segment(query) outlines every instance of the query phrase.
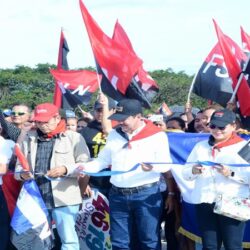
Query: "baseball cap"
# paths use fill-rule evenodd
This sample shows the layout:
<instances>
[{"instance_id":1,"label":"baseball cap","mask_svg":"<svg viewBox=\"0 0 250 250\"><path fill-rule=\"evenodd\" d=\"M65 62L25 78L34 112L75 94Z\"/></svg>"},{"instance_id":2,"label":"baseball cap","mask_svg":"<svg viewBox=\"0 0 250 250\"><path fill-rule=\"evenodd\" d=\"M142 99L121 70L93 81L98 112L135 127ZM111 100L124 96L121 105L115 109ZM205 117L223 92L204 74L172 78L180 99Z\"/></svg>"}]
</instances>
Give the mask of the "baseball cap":
<instances>
[{"instance_id":1,"label":"baseball cap","mask_svg":"<svg viewBox=\"0 0 250 250\"><path fill-rule=\"evenodd\" d=\"M3 110L3 114L6 118L7 117L11 116L12 110L10 109L5 109Z\"/></svg>"},{"instance_id":2,"label":"baseball cap","mask_svg":"<svg viewBox=\"0 0 250 250\"><path fill-rule=\"evenodd\" d=\"M44 104L40 104L35 107L33 120L36 121L43 122L47 122L53 117L59 114L59 110L58 107L51 103L42 103Z\"/></svg>"},{"instance_id":3,"label":"baseball cap","mask_svg":"<svg viewBox=\"0 0 250 250\"><path fill-rule=\"evenodd\" d=\"M117 102L111 98L108 98L108 102L109 110L117 108L116 107ZM104 107L103 106L98 100L94 103L94 110L100 109Z\"/></svg>"},{"instance_id":4,"label":"baseball cap","mask_svg":"<svg viewBox=\"0 0 250 250\"><path fill-rule=\"evenodd\" d=\"M234 123L236 120L236 114L230 110L228 109L220 109L222 110L215 111L212 115L210 120L210 124L214 125L218 127L225 127L226 125Z\"/></svg>"},{"instance_id":5,"label":"baseball cap","mask_svg":"<svg viewBox=\"0 0 250 250\"><path fill-rule=\"evenodd\" d=\"M66 111L65 109L65 114L66 118L76 118L76 115L74 111L72 110L67 109Z\"/></svg>"},{"instance_id":6,"label":"baseball cap","mask_svg":"<svg viewBox=\"0 0 250 250\"><path fill-rule=\"evenodd\" d=\"M118 103L116 107L116 112L112 115L108 119L120 121L127 119L129 116L133 116L142 113L142 106L140 102L138 100L134 99L124 99L119 102Z\"/></svg>"}]
</instances>

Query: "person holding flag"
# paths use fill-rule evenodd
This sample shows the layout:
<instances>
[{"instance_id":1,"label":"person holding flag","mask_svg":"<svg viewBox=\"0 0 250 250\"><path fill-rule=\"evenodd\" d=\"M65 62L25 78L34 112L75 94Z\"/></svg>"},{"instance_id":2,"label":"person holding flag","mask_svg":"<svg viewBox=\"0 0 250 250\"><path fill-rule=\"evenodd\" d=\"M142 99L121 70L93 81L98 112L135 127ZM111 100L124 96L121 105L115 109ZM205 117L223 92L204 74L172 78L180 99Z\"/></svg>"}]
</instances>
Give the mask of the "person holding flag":
<instances>
[{"instance_id":1,"label":"person holding flag","mask_svg":"<svg viewBox=\"0 0 250 250\"><path fill-rule=\"evenodd\" d=\"M112 129L112 124L108 117L115 112L116 102L110 98L108 98L101 92L100 92L97 100L95 101L94 106L93 115L94 119L85 127L80 131L81 134L85 140L90 152L90 158L96 158L106 143L106 139L109 133ZM88 186L86 191L81 189L81 191L85 191L86 196L91 196L91 188L95 188L104 195L108 198L108 196L111 185L109 181L110 177L90 177ZM80 183L88 181L85 176L84 180L79 179ZM80 185L85 186L85 183Z\"/></svg>"},{"instance_id":2,"label":"person holding flag","mask_svg":"<svg viewBox=\"0 0 250 250\"><path fill-rule=\"evenodd\" d=\"M34 112L34 119L37 129L28 131L26 136L21 143L21 149L28 161L30 167L30 171L22 171L22 165L18 160L15 171L15 175L16 179L25 181L34 178L50 215L55 222L62 244L62 249L67 250L79 250L79 242L74 228L76 215L79 209L79 205L82 201L77 179L72 174L79 164L82 164L89 160L89 152L85 142L80 134L66 129L65 121L60 118L58 107L50 103L44 103L36 106Z\"/></svg>"}]
</instances>

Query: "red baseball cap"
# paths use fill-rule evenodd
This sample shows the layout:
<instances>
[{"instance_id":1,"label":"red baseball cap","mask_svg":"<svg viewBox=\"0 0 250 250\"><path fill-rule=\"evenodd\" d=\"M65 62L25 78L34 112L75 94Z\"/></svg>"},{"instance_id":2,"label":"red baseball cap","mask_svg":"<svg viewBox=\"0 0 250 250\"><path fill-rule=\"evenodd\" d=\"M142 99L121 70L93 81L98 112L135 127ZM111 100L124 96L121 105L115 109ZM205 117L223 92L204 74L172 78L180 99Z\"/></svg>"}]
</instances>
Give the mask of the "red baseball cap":
<instances>
[{"instance_id":1,"label":"red baseball cap","mask_svg":"<svg viewBox=\"0 0 250 250\"><path fill-rule=\"evenodd\" d=\"M44 104L40 104L35 107L33 119L34 121L43 122L47 122L53 117L59 114L59 110L58 107L51 103L42 103Z\"/></svg>"}]
</instances>

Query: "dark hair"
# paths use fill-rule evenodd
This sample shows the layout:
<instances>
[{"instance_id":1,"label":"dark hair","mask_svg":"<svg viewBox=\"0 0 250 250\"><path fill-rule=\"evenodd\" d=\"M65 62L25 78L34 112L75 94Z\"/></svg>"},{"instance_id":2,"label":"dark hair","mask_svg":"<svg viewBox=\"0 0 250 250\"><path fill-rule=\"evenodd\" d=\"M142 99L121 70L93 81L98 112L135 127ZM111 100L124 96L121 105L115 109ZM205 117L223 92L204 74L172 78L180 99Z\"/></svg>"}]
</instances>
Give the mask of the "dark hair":
<instances>
[{"instance_id":1,"label":"dark hair","mask_svg":"<svg viewBox=\"0 0 250 250\"><path fill-rule=\"evenodd\" d=\"M31 112L31 108L26 104L22 103L14 103L12 106L12 110L13 108L13 107L18 106L22 106L27 107L29 114Z\"/></svg>"},{"instance_id":2,"label":"dark hair","mask_svg":"<svg viewBox=\"0 0 250 250\"><path fill-rule=\"evenodd\" d=\"M0 125L0 135L5 139L9 139L9 138L8 134L4 128Z\"/></svg>"},{"instance_id":3,"label":"dark hair","mask_svg":"<svg viewBox=\"0 0 250 250\"><path fill-rule=\"evenodd\" d=\"M79 118L78 121L78 122L83 121L87 123L91 122L92 120L91 119L86 117L81 117L83 118Z\"/></svg>"},{"instance_id":4,"label":"dark hair","mask_svg":"<svg viewBox=\"0 0 250 250\"><path fill-rule=\"evenodd\" d=\"M166 122L167 125L167 122L172 121L176 121L178 123L182 130L185 130L185 122L182 118L178 117L171 117L173 118L169 118Z\"/></svg>"}]
</instances>

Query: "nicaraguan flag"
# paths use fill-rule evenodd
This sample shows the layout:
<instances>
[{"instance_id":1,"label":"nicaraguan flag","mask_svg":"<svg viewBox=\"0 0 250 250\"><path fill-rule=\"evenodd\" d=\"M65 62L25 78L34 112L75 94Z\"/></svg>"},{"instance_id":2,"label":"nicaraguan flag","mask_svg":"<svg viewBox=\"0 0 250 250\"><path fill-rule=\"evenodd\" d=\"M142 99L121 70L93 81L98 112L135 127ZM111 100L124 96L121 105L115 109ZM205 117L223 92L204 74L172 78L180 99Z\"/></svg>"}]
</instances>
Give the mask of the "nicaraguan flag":
<instances>
[{"instance_id":1,"label":"nicaraguan flag","mask_svg":"<svg viewBox=\"0 0 250 250\"><path fill-rule=\"evenodd\" d=\"M46 207L43 201L38 188L34 180L30 180L24 182L23 186L19 195L16 206L11 222L11 226L14 230L11 241L19 249L27 249L27 245L34 246L33 249L51 249L53 244L52 241L52 236L48 221L48 212Z\"/></svg>"}]
</instances>

